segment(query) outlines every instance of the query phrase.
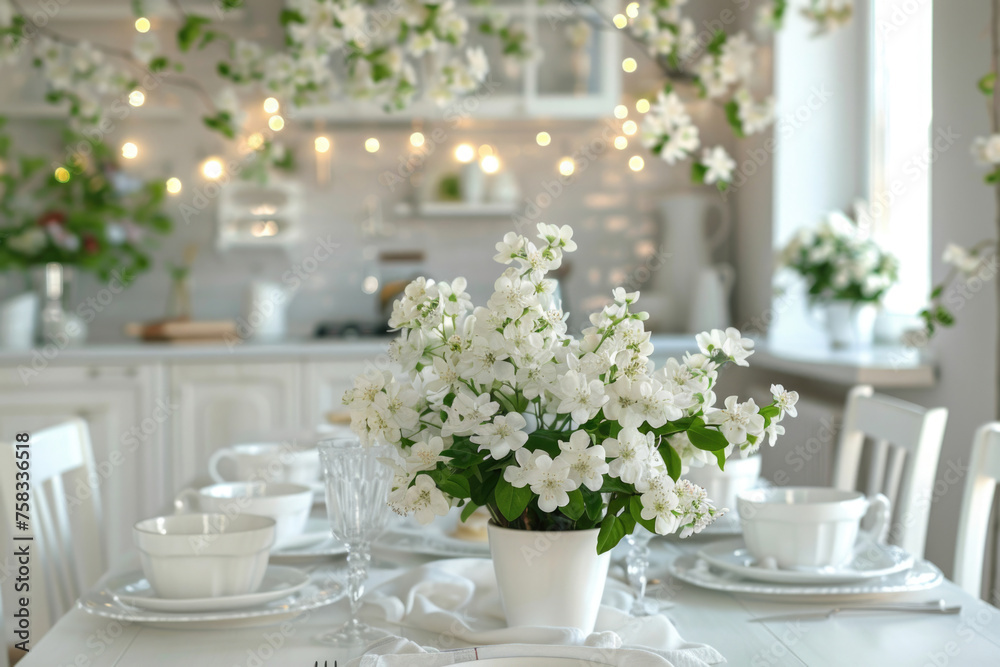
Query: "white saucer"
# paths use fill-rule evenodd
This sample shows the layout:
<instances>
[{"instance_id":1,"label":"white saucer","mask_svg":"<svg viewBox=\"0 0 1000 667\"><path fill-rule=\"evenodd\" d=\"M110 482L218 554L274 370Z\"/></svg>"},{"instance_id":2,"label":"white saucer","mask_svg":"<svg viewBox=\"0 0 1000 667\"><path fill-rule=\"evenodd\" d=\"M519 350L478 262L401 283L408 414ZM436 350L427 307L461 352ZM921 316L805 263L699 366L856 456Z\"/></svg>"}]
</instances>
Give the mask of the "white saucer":
<instances>
[{"instance_id":1,"label":"white saucer","mask_svg":"<svg viewBox=\"0 0 1000 667\"><path fill-rule=\"evenodd\" d=\"M490 557L489 543L465 540L443 533L438 526L432 524L425 527L395 526L388 529L373 542L374 547L387 550L446 558L463 557Z\"/></svg>"},{"instance_id":2,"label":"white saucer","mask_svg":"<svg viewBox=\"0 0 1000 667\"><path fill-rule=\"evenodd\" d=\"M140 571L132 572L109 583L107 589L110 594L126 604L142 609L161 612L186 613L196 613L235 610L259 605L289 596L300 590L309 583L309 576L297 569L279 566L268 566L262 584L256 592L243 595L190 599L176 599L159 597Z\"/></svg>"},{"instance_id":3,"label":"white saucer","mask_svg":"<svg viewBox=\"0 0 1000 667\"><path fill-rule=\"evenodd\" d=\"M939 569L927 561L918 560L911 569L876 579L852 583L798 584L781 584L749 580L731 572L717 570L693 553L676 558L668 569L669 573L680 580L704 588L748 595L794 597L799 600L866 599L883 597L887 595L920 591L935 587L943 581L943 575Z\"/></svg>"},{"instance_id":4,"label":"white saucer","mask_svg":"<svg viewBox=\"0 0 1000 667\"><path fill-rule=\"evenodd\" d=\"M610 663L585 660L578 658L542 657L522 656L520 657L512 657L490 658L472 661L466 661L454 664L453 667L473 666L482 667L547 667L552 664L579 667L610 667Z\"/></svg>"},{"instance_id":5,"label":"white saucer","mask_svg":"<svg viewBox=\"0 0 1000 667\"><path fill-rule=\"evenodd\" d=\"M703 547L697 555L714 567L757 581L787 584L832 584L856 582L887 576L908 570L914 566L914 557L897 547L868 543L857 546L853 562L842 568L823 568L812 570L803 569L799 570L769 568L758 565L757 560L746 547L742 539L714 543Z\"/></svg>"},{"instance_id":6,"label":"white saucer","mask_svg":"<svg viewBox=\"0 0 1000 667\"><path fill-rule=\"evenodd\" d=\"M108 590L114 587L121 577L114 578L83 595L77 603L78 607L88 613L107 618L163 628L179 628L201 630L219 630L267 626L294 618L306 612L337 602L345 595L346 589L340 581L340 574L325 568L309 572L307 585L290 595L258 605L241 609L188 613L176 613L147 610L126 603Z\"/></svg>"}]
</instances>

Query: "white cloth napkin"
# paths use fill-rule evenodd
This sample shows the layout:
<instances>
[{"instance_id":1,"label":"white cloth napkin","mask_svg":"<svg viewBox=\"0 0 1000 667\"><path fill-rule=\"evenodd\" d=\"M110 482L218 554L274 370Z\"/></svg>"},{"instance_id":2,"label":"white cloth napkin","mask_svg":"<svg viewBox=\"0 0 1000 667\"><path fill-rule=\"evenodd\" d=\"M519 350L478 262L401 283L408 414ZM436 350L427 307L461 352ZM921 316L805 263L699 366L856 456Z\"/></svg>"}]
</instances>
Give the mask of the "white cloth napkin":
<instances>
[{"instance_id":1,"label":"white cloth napkin","mask_svg":"<svg viewBox=\"0 0 1000 667\"><path fill-rule=\"evenodd\" d=\"M485 559L452 559L433 562L413 569L387 582L367 596L363 615L406 627L439 634L444 640L477 646L479 658L538 654L593 659L615 665L699 667L725 662L723 656L710 646L685 642L668 619L662 615L634 618L624 610L633 600L628 588L620 582L609 578L594 632L588 636L578 629L561 627L507 627L497 591L492 561ZM419 660L412 654L423 652L416 644L402 640L399 644L378 644L356 664L365 667L388 667L398 665L447 665L471 659L464 651L428 654ZM394 659L392 653L407 651L407 658Z\"/></svg>"}]
</instances>

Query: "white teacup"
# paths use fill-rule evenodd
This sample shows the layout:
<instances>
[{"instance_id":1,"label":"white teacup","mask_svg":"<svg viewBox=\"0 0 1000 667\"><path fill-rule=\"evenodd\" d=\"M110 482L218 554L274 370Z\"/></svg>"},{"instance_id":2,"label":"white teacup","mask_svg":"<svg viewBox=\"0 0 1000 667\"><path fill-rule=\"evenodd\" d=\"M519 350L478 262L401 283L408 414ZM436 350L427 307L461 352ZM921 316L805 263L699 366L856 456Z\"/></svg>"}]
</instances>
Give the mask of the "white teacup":
<instances>
[{"instance_id":1,"label":"white teacup","mask_svg":"<svg viewBox=\"0 0 1000 667\"><path fill-rule=\"evenodd\" d=\"M232 517L244 514L264 516L276 520L274 548L280 548L289 540L301 534L306 524L312 507L314 494L311 488L303 485L284 483L246 482L232 482L208 486L199 490L187 489L180 492L175 500L175 511L179 513L202 512L225 515Z\"/></svg>"},{"instance_id":2,"label":"white teacup","mask_svg":"<svg viewBox=\"0 0 1000 667\"><path fill-rule=\"evenodd\" d=\"M215 482L220 483L235 481L252 481L283 482L307 485L319 484L321 471L318 450L314 448L298 448L287 444L271 443L249 443L236 445L218 450L211 457L208 465L210 475ZM223 476L219 469L222 462L227 460L232 462L234 477L230 480Z\"/></svg>"},{"instance_id":3,"label":"white teacup","mask_svg":"<svg viewBox=\"0 0 1000 667\"><path fill-rule=\"evenodd\" d=\"M142 520L133 526L133 539L139 551L143 572L158 595L164 598L181 599L218 597L247 594L258 590L265 574L275 531L275 521L271 518L248 514L232 517L219 514L183 514Z\"/></svg>"},{"instance_id":4,"label":"white teacup","mask_svg":"<svg viewBox=\"0 0 1000 667\"><path fill-rule=\"evenodd\" d=\"M881 493L869 499L859 492L820 487L787 487L744 491L738 495L737 506L747 547L758 560L773 560L779 568L798 569L841 568L851 562L859 537L873 542L880 541L891 515L889 500ZM860 521L870 512L874 515L871 527L861 530Z\"/></svg>"},{"instance_id":5,"label":"white teacup","mask_svg":"<svg viewBox=\"0 0 1000 667\"><path fill-rule=\"evenodd\" d=\"M690 481L704 488L708 496L716 507L735 510L738 494L751 489L757 485L760 477L762 456L754 455L745 458L735 457L726 461L724 470L720 470L715 462L699 467L691 467L684 477Z\"/></svg>"}]
</instances>

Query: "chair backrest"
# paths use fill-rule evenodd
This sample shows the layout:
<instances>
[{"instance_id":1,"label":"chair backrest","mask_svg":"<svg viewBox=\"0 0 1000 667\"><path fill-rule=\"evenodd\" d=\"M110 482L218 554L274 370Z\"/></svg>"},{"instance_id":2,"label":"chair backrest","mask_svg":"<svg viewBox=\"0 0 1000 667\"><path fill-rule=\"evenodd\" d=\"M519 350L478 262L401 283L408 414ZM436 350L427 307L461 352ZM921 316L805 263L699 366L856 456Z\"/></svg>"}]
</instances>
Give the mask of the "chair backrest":
<instances>
[{"instance_id":1,"label":"chair backrest","mask_svg":"<svg viewBox=\"0 0 1000 667\"><path fill-rule=\"evenodd\" d=\"M864 490L867 494L884 493L892 501L894 517L889 530L889 540L919 558L923 558L933 489L947 417L947 408L928 409L896 398L874 393L872 386L860 385L849 391L835 464L833 485L842 489L856 489L862 453L866 439L871 439L870 465L866 472L867 486Z\"/></svg>"},{"instance_id":2,"label":"chair backrest","mask_svg":"<svg viewBox=\"0 0 1000 667\"><path fill-rule=\"evenodd\" d=\"M954 573L954 581L966 591L977 597L981 597L985 549L989 527L989 523L996 486L1000 478L1000 422L991 422L980 427L974 436L958 529Z\"/></svg>"},{"instance_id":3,"label":"chair backrest","mask_svg":"<svg viewBox=\"0 0 1000 667\"><path fill-rule=\"evenodd\" d=\"M67 611L71 609L79 595L98 580L105 570L100 501L100 478L97 473L87 426L83 420L76 419L29 435L28 447L17 447L20 443L0 442L0 502L3 514L0 526L6 551L5 573L16 573L19 564L14 554L18 547L26 546L30 549L31 581L31 639L34 644ZM15 591L15 575L3 578L3 617L8 643L15 637L11 621L17 599L25 594ZM26 530L16 523L22 518L14 515L24 501L24 472L28 473L28 518ZM30 541L17 538L33 537Z\"/></svg>"}]
</instances>

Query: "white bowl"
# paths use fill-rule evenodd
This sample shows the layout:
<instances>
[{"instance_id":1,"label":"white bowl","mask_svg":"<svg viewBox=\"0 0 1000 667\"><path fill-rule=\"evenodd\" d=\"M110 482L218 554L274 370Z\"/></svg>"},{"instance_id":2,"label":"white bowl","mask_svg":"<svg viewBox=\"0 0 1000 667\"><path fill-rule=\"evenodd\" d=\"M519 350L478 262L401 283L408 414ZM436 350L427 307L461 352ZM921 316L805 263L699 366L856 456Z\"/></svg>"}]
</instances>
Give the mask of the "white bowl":
<instances>
[{"instance_id":1,"label":"white bowl","mask_svg":"<svg viewBox=\"0 0 1000 667\"><path fill-rule=\"evenodd\" d=\"M773 559L779 568L806 569L845 566L852 558L859 531L860 521L872 504L879 505L884 515L888 515L888 500L882 495L870 500L860 492L821 487L789 487L743 491L736 499L746 545L757 559Z\"/></svg>"},{"instance_id":2,"label":"white bowl","mask_svg":"<svg viewBox=\"0 0 1000 667\"><path fill-rule=\"evenodd\" d=\"M269 517L277 521L274 548L279 549L284 544L302 533L307 521L313 504L314 494L310 487L288 483L234 482L207 486L199 490L187 489L181 492L174 501L178 512L198 511L226 515L232 517L242 514L249 514Z\"/></svg>"},{"instance_id":3,"label":"white bowl","mask_svg":"<svg viewBox=\"0 0 1000 667\"><path fill-rule=\"evenodd\" d=\"M275 540L276 521L271 518L248 514L230 517L220 514L183 514L142 520L133 526L133 536L146 578L161 597L174 599L217 597L254 593L262 582L268 562L269 551Z\"/></svg>"}]
</instances>

